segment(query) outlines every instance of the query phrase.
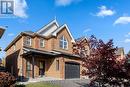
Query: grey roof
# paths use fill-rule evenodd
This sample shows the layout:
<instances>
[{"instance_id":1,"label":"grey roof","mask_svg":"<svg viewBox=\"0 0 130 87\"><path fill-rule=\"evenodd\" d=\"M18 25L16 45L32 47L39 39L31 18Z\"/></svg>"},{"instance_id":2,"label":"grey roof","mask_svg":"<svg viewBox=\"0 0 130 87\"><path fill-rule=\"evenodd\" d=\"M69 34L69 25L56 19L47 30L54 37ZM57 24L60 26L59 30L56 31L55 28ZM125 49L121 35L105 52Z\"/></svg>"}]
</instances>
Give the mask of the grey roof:
<instances>
[{"instance_id":1,"label":"grey roof","mask_svg":"<svg viewBox=\"0 0 130 87\"><path fill-rule=\"evenodd\" d=\"M78 55L72 54L60 51L54 50L54 52L59 52L59 54L60 54L63 55L61 54L68 56L77 57L81 57Z\"/></svg>"},{"instance_id":2,"label":"grey roof","mask_svg":"<svg viewBox=\"0 0 130 87\"><path fill-rule=\"evenodd\" d=\"M25 35L36 36L34 35L40 36L44 38L49 38L53 36L56 36L59 31L60 33L60 30L64 29L65 26L72 39L72 42L75 42L74 39L71 34L66 24L65 24L62 26L60 26L56 20L53 20L53 21L46 25L47 26L42 27L42 29L40 29L40 30L36 32L30 31L26 31L22 32L16 36L17 37L13 40L11 42L5 49L6 52L18 39L22 37L22 35L24 35L27 34ZM54 25L56 26L53 26ZM53 32L54 31L56 32Z\"/></svg>"},{"instance_id":3,"label":"grey roof","mask_svg":"<svg viewBox=\"0 0 130 87\"><path fill-rule=\"evenodd\" d=\"M27 55L31 53L41 54L55 56L60 55L64 55L74 57L78 57L79 59L79 56L77 55L67 53L59 51L53 50L55 51L46 51L37 49L24 47L24 50L28 52L21 54L23 55Z\"/></svg>"},{"instance_id":4,"label":"grey roof","mask_svg":"<svg viewBox=\"0 0 130 87\"><path fill-rule=\"evenodd\" d=\"M32 48L24 48L24 50L28 51L22 55L26 54L25 55L29 53L33 53L42 54L49 55L53 55L51 56L58 55L56 53L52 53L48 51L45 51Z\"/></svg>"}]
</instances>

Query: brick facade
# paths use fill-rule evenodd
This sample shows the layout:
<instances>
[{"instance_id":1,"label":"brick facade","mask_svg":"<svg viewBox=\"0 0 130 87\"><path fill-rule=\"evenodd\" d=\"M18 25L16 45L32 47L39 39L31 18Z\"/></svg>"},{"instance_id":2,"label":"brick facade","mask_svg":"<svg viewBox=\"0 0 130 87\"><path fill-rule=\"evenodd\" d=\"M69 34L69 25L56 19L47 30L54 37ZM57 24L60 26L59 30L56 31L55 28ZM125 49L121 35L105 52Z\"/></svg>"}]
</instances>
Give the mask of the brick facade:
<instances>
[{"instance_id":1,"label":"brick facade","mask_svg":"<svg viewBox=\"0 0 130 87\"><path fill-rule=\"evenodd\" d=\"M72 62L72 61L80 64L80 73L81 75L82 68L81 63L82 63L80 58L75 56L73 56L73 48L72 50L73 45L72 38L68 30L67 31L67 27L63 27L57 34L57 36L46 36L46 37L36 33L31 34L22 32L22 33L15 38L13 42L11 42L5 50L6 52L6 64L8 71L15 75L17 77L23 77L27 78L27 60L29 60L31 65L31 68L29 77L32 78L34 74L34 76L35 78L40 76L39 73L40 67L40 61L44 61L45 63L45 76L51 77L62 78L60 79L65 79L65 62ZM68 43L68 49L61 49L59 46L59 40L61 36L63 36L67 39ZM52 53L52 51L55 51L55 53L59 52L66 53L61 55L57 54L59 56L52 56L48 54L44 54L40 52L44 52L44 51ZM24 43L25 38L29 36L30 38L31 36L31 41L32 45L30 46L25 46ZM29 49L37 50L36 55L35 53L29 54L30 51L25 52L24 48ZM44 39L44 47L40 47L40 40L41 38ZM56 70L56 61L59 60L59 70ZM26 55L27 56L23 56L24 52ZM34 57L34 61L33 59Z\"/></svg>"}]
</instances>

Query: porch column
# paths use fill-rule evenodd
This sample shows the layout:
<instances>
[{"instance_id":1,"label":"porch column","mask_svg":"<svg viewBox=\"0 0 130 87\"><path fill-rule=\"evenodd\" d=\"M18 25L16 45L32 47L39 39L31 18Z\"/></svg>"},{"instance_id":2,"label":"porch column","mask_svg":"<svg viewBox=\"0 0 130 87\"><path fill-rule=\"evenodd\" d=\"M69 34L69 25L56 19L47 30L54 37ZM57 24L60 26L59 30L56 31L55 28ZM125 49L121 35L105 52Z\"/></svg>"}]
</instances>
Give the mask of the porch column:
<instances>
[{"instance_id":1,"label":"porch column","mask_svg":"<svg viewBox=\"0 0 130 87\"><path fill-rule=\"evenodd\" d=\"M32 78L34 78L34 69L35 61L34 56L32 56Z\"/></svg>"}]
</instances>

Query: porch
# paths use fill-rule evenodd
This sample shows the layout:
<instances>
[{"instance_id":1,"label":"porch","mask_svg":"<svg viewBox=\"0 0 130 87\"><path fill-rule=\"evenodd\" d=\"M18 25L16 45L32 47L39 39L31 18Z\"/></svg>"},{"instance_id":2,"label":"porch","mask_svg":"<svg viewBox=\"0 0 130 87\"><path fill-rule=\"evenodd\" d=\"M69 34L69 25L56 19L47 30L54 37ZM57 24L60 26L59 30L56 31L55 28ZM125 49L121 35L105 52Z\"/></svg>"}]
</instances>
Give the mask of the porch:
<instances>
[{"instance_id":1,"label":"porch","mask_svg":"<svg viewBox=\"0 0 130 87\"><path fill-rule=\"evenodd\" d=\"M45 77L48 76L48 73L54 71L56 71L52 69L52 67L54 63L55 59L57 55L58 54L48 52L46 51L42 51L34 49L29 49L31 50L26 52L22 55L23 59L22 66L23 66L22 71L22 73L25 78L30 78L28 79L33 78Z\"/></svg>"},{"instance_id":2,"label":"porch","mask_svg":"<svg viewBox=\"0 0 130 87\"><path fill-rule=\"evenodd\" d=\"M79 78L80 78L81 67L80 65L81 61L80 58L74 55L69 54L61 52L53 51L49 52L41 50L30 48L29 49L28 47L27 52L25 52L22 56L23 60L22 65L22 76L24 76L26 78L36 78L44 76L45 77L51 77L64 79Z\"/></svg>"}]
</instances>

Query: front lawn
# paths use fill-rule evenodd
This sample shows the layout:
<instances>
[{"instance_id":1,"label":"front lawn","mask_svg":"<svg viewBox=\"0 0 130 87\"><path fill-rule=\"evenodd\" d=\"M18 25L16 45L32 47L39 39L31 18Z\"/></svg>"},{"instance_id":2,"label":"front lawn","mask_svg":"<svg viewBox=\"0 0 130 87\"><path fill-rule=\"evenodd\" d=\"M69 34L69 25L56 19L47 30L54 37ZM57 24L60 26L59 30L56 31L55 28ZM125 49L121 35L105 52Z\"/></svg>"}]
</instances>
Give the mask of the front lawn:
<instances>
[{"instance_id":1,"label":"front lawn","mask_svg":"<svg viewBox=\"0 0 130 87\"><path fill-rule=\"evenodd\" d=\"M60 86L49 84L50 83L39 82L37 83L33 83L26 85L18 85L15 87L58 87Z\"/></svg>"}]
</instances>

